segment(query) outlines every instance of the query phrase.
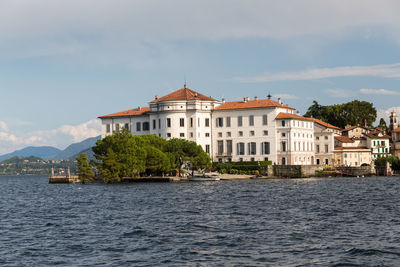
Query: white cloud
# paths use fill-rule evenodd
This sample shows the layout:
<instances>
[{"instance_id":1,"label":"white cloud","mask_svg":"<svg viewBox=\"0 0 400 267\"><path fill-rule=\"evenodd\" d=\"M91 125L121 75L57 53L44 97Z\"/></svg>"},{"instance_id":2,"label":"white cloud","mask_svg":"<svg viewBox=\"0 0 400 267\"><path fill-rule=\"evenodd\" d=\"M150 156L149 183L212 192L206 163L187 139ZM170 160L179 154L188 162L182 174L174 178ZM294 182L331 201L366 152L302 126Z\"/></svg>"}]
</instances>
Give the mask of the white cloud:
<instances>
[{"instance_id":1,"label":"white cloud","mask_svg":"<svg viewBox=\"0 0 400 267\"><path fill-rule=\"evenodd\" d=\"M90 137L92 137L97 136L101 134L101 125L98 119L92 120L75 126L73 125L64 125L55 131L60 132L64 134L72 136L74 141L77 142L81 141Z\"/></svg>"},{"instance_id":2,"label":"white cloud","mask_svg":"<svg viewBox=\"0 0 400 267\"><path fill-rule=\"evenodd\" d=\"M283 93L281 94L274 94L274 97L284 99L295 99L299 98L295 95Z\"/></svg>"},{"instance_id":3,"label":"white cloud","mask_svg":"<svg viewBox=\"0 0 400 267\"><path fill-rule=\"evenodd\" d=\"M400 92L384 89L360 89L360 92L364 94L373 94L390 95L400 95Z\"/></svg>"},{"instance_id":4,"label":"white cloud","mask_svg":"<svg viewBox=\"0 0 400 267\"><path fill-rule=\"evenodd\" d=\"M0 141L10 142L13 143L17 142L17 138L13 135L8 133L2 132L0 132Z\"/></svg>"},{"instance_id":5,"label":"white cloud","mask_svg":"<svg viewBox=\"0 0 400 267\"><path fill-rule=\"evenodd\" d=\"M56 129L44 131L37 131L20 134L15 134L4 132L0 132L0 154L8 153L27 146L42 146L46 145L50 146L54 146L62 149L73 143L82 141L88 138L97 136L101 134L101 122L98 120L90 120L92 121L85 122L78 125L64 125Z\"/></svg>"},{"instance_id":6,"label":"white cloud","mask_svg":"<svg viewBox=\"0 0 400 267\"><path fill-rule=\"evenodd\" d=\"M327 34L351 28L368 27L372 25L379 25L397 27L400 20L394 10L398 10L400 3L395 0L384 0L379 2L372 0L356 0L341 2L334 0L281 1L267 0L255 0L250 2L238 0L222 0L218 1L208 0L199 1L171 0L167 1L161 0L116 0L112 1L104 0L74 0L64 1L42 0L2 0L0 15L0 34L11 38L23 34L33 36L37 35L43 37L50 33L54 33L60 30L64 32L66 37L74 38L73 33L83 33L87 31L100 34L113 35L126 34L139 36L146 39L181 39L190 38L211 39L253 37L261 37L284 38L290 36L317 34ZM68 28L75 31L67 32ZM364 12L359 12L361 6Z\"/></svg>"},{"instance_id":7,"label":"white cloud","mask_svg":"<svg viewBox=\"0 0 400 267\"><path fill-rule=\"evenodd\" d=\"M399 115L400 117L400 106L396 106L398 107L392 107L385 110L383 109L377 110L377 119L375 123L378 124L381 118L383 118L386 122L388 127L389 125L389 117L392 111L396 112L398 117Z\"/></svg>"},{"instance_id":8,"label":"white cloud","mask_svg":"<svg viewBox=\"0 0 400 267\"><path fill-rule=\"evenodd\" d=\"M250 2L239 0L208 0L198 1L176 0L112 0L71 0L65 1L43 0L2 0L0 11L0 41L3 55L21 56L84 55L93 50L104 50L118 55L110 58L122 60L143 46L153 47L167 41L196 40L216 41L229 39L250 38L270 38L277 39L321 35L335 40L342 36L349 36L353 31L363 29L370 37L376 27L381 32L387 31L388 35L399 39L400 25L400 18L395 11L400 9L400 2L396 0L357 0L347 1L327 0L323 1L317 0L296 1L284 0L255 0ZM140 52L134 55L140 58Z\"/></svg>"},{"instance_id":9,"label":"white cloud","mask_svg":"<svg viewBox=\"0 0 400 267\"><path fill-rule=\"evenodd\" d=\"M346 90L337 88L335 89L326 89L325 91L329 96L337 98L345 98L354 97L355 95L354 93L348 90Z\"/></svg>"},{"instance_id":10,"label":"white cloud","mask_svg":"<svg viewBox=\"0 0 400 267\"><path fill-rule=\"evenodd\" d=\"M328 78L340 77L363 76L371 76L389 78L400 78L400 62L395 64L387 64L367 66L345 66L329 68L317 68L299 71L295 71L272 73L265 73L261 75L257 76L243 77L236 77L233 79L243 82L258 82L281 81L306 80L312 80Z\"/></svg>"},{"instance_id":11,"label":"white cloud","mask_svg":"<svg viewBox=\"0 0 400 267\"><path fill-rule=\"evenodd\" d=\"M8 126L5 122L1 121L0 122L0 131L8 131L9 130Z\"/></svg>"}]
</instances>

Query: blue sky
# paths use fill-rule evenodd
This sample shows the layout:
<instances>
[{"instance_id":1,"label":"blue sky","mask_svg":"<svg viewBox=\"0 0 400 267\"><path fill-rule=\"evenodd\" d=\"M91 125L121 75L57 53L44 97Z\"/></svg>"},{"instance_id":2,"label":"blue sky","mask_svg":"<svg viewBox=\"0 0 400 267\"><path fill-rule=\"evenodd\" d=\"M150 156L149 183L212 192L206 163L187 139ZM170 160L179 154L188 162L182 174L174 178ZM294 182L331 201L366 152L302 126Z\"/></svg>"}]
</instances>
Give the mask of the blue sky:
<instances>
[{"instance_id":1,"label":"blue sky","mask_svg":"<svg viewBox=\"0 0 400 267\"><path fill-rule=\"evenodd\" d=\"M386 116L390 110L397 109L400 113L400 30L400 1L374 1L364 0L342 1L246 1L228 0L214 1L100 0L95 1L81 0L58 1L46 0L2 0L0 4L0 90L2 97L0 108L0 154L31 145L51 145L61 148L99 133L98 116L145 105L157 95L161 96L182 87L186 76L188 87L218 99L238 100L244 97L265 97L269 93L304 113L313 100L328 105L358 99L372 102L379 111L379 116Z\"/></svg>"}]
</instances>

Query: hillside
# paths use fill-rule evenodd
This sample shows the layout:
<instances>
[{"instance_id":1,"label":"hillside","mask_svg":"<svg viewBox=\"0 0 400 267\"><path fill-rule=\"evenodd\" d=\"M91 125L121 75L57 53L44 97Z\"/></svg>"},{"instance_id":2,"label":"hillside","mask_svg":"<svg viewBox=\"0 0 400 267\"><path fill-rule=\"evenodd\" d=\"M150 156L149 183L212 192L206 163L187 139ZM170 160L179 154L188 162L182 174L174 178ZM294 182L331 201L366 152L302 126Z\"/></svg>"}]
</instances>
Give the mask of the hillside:
<instances>
[{"instance_id":1,"label":"hillside","mask_svg":"<svg viewBox=\"0 0 400 267\"><path fill-rule=\"evenodd\" d=\"M58 160L62 160L71 158L75 158L75 155L79 154L81 151L90 149L100 138L101 140L101 136L97 136L97 137L88 138L81 142L72 144L62 151L53 157L52 159Z\"/></svg>"},{"instance_id":2,"label":"hillside","mask_svg":"<svg viewBox=\"0 0 400 267\"><path fill-rule=\"evenodd\" d=\"M5 154L0 156L0 162L5 160L16 156L25 157L34 156L39 157L43 159L49 159L61 152L61 150L57 148L49 146L45 146L37 147L30 146L22 149L21 150L17 150L11 153Z\"/></svg>"},{"instance_id":3,"label":"hillside","mask_svg":"<svg viewBox=\"0 0 400 267\"><path fill-rule=\"evenodd\" d=\"M1 162L0 163L5 164L15 164L39 162L43 162L43 159L38 157L32 156L27 157L19 156L15 156L13 157L8 159Z\"/></svg>"}]
</instances>

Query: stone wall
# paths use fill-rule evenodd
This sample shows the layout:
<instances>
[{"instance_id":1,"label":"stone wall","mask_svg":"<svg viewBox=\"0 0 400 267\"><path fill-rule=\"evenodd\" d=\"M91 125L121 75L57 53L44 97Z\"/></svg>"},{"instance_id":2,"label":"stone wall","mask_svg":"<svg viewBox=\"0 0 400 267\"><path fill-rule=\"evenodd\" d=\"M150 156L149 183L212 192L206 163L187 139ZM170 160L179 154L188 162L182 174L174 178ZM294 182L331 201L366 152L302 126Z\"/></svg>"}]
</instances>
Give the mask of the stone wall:
<instances>
[{"instance_id":1,"label":"stone wall","mask_svg":"<svg viewBox=\"0 0 400 267\"><path fill-rule=\"evenodd\" d=\"M343 175L350 176L368 176L372 174L371 167L369 166L363 166L359 167L336 167L336 170L343 173Z\"/></svg>"},{"instance_id":2,"label":"stone wall","mask_svg":"<svg viewBox=\"0 0 400 267\"><path fill-rule=\"evenodd\" d=\"M294 178L298 178L315 177L316 175L316 171L319 171L323 169L323 166L319 165L274 165L273 167L272 165L273 171L273 175L277 177Z\"/></svg>"}]
</instances>

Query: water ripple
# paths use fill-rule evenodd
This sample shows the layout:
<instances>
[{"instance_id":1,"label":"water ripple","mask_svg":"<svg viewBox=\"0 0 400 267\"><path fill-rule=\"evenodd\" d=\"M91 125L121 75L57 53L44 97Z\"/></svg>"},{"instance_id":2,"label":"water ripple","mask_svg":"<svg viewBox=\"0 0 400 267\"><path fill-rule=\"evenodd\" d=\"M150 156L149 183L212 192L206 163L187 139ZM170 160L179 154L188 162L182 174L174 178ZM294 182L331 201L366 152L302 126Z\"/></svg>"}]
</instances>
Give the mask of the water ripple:
<instances>
[{"instance_id":1,"label":"water ripple","mask_svg":"<svg viewBox=\"0 0 400 267\"><path fill-rule=\"evenodd\" d=\"M400 195L400 179L387 177L375 178L308 179L198 183L140 184L110 185L49 185L45 176L2 176L0 180L0 266L199 266L397 266L400 261Z\"/></svg>"}]
</instances>

